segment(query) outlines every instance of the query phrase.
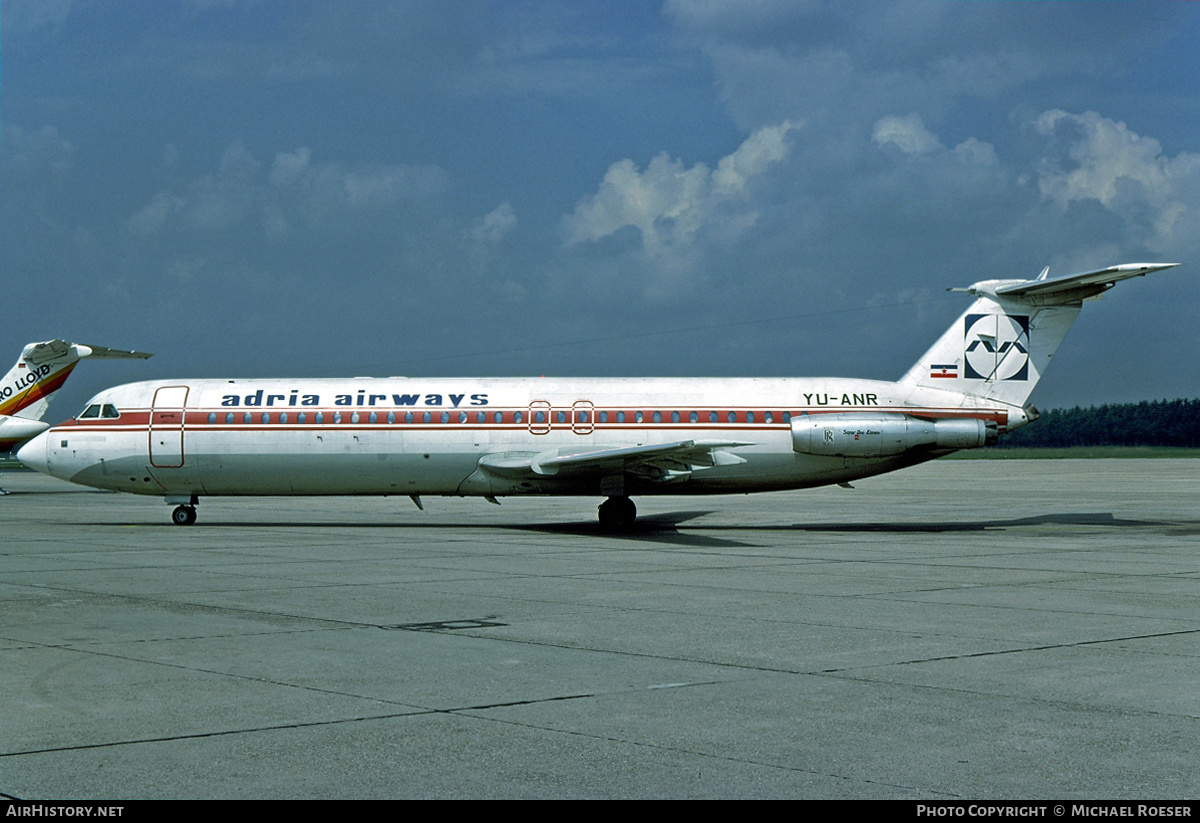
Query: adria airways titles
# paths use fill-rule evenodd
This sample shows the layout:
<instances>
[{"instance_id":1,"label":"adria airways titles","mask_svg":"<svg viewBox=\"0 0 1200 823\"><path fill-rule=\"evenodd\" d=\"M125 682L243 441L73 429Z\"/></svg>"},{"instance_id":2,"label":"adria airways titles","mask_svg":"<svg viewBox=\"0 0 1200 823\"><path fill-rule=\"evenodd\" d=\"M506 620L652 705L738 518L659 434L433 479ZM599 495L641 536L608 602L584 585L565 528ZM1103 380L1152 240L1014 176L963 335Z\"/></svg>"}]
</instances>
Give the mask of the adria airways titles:
<instances>
[{"instance_id":1,"label":"adria airways titles","mask_svg":"<svg viewBox=\"0 0 1200 823\"><path fill-rule=\"evenodd\" d=\"M1037 416L1026 400L1082 307L1121 280L1168 268L1176 264L1128 264L1057 278L981 281L964 290L975 302L898 382L829 378L739 379L510 379L162 380L127 384L97 394L79 416L37 436L18 451L19 460L38 471L93 487L160 496L175 507L171 519L181 525L193 524L201 495L409 495L420 506L420 495L474 495L489 499L520 494L601 496L600 523L616 528L634 522L633 495L739 493L801 488L840 483L909 466L961 449L982 447Z\"/></svg>"}]
</instances>

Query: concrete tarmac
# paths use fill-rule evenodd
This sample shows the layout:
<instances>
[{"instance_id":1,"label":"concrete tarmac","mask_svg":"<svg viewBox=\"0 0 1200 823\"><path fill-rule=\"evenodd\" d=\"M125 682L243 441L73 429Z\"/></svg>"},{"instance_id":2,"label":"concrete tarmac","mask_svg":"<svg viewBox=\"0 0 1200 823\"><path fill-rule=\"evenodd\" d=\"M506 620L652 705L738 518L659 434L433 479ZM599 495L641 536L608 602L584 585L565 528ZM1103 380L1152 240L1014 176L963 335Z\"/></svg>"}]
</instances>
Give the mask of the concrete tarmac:
<instances>
[{"instance_id":1,"label":"concrete tarmac","mask_svg":"<svg viewBox=\"0 0 1200 823\"><path fill-rule=\"evenodd\" d=\"M4 473L0 505L0 794L23 799L254 798L627 798L1178 799L1200 796L1195 744L1200 735L1200 460L940 461L840 488L752 496L639 498L639 526L628 535L604 535L595 524L595 499L427 499L421 513L405 498L201 499L197 526L174 527L162 500L91 491L29 473Z\"/></svg>"}]
</instances>

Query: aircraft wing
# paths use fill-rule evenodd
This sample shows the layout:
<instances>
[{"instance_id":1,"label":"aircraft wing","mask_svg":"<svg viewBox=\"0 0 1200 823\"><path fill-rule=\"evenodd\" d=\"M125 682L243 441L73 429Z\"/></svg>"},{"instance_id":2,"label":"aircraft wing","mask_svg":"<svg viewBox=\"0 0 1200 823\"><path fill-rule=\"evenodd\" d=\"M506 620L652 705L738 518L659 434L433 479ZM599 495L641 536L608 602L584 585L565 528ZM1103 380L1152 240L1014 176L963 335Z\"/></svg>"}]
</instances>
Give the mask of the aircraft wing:
<instances>
[{"instance_id":1,"label":"aircraft wing","mask_svg":"<svg viewBox=\"0 0 1200 823\"><path fill-rule=\"evenodd\" d=\"M1082 296L1089 296L1103 291L1122 280L1173 267L1179 264L1126 264L1113 266L1098 270L1049 279L1031 280L998 288L995 293L999 296L1021 297L1026 296L1060 296L1072 292L1083 292Z\"/></svg>"},{"instance_id":2,"label":"aircraft wing","mask_svg":"<svg viewBox=\"0 0 1200 823\"><path fill-rule=\"evenodd\" d=\"M698 469L743 463L745 459L725 450L733 448L755 445L750 442L714 440L687 440L663 444L634 446L566 454L547 452L539 454L513 453L486 455L479 462L480 467L499 475L512 476L531 473L544 476L562 473L579 474L607 474L625 472L647 475L688 472Z\"/></svg>"}]
</instances>

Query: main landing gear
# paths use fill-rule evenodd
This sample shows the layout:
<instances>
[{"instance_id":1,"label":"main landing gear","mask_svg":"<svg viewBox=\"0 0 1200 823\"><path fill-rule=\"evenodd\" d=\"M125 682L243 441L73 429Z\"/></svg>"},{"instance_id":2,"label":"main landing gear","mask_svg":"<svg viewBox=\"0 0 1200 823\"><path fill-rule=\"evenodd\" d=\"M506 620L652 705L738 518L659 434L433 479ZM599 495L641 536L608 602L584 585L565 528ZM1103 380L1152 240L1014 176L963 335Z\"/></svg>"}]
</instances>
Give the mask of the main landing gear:
<instances>
[{"instance_id":1,"label":"main landing gear","mask_svg":"<svg viewBox=\"0 0 1200 823\"><path fill-rule=\"evenodd\" d=\"M615 531L629 528L633 523L636 517L636 507L630 498L622 496L610 497L597 508L601 527L606 530Z\"/></svg>"},{"instance_id":2,"label":"main landing gear","mask_svg":"<svg viewBox=\"0 0 1200 823\"><path fill-rule=\"evenodd\" d=\"M198 502L198 495L173 495L165 497L165 501L169 504L180 504L172 511L171 518L173 524L183 526L193 525L196 521L196 506Z\"/></svg>"}]
</instances>

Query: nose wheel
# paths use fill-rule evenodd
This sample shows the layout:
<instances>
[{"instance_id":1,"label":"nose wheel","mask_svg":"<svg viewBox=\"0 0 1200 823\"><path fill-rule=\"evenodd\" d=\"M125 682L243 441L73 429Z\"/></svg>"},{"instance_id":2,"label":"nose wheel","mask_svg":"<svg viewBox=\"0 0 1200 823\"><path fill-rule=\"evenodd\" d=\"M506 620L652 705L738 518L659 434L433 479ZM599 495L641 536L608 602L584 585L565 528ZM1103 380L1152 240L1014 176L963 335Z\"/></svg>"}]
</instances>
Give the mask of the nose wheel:
<instances>
[{"instance_id":1,"label":"nose wheel","mask_svg":"<svg viewBox=\"0 0 1200 823\"><path fill-rule=\"evenodd\" d=\"M173 510L171 518L174 525L189 526L195 523L197 515L195 507L190 505L180 505Z\"/></svg>"},{"instance_id":2,"label":"nose wheel","mask_svg":"<svg viewBox=\"0 0 1200 823\"><path fill-rule=\"evenodd\" d=\"M629 528L633 523L636 517L636 507L629 497L610 497L598 507L599 524L606 530L621 530Z\"/></svg>"}]
</instances>

